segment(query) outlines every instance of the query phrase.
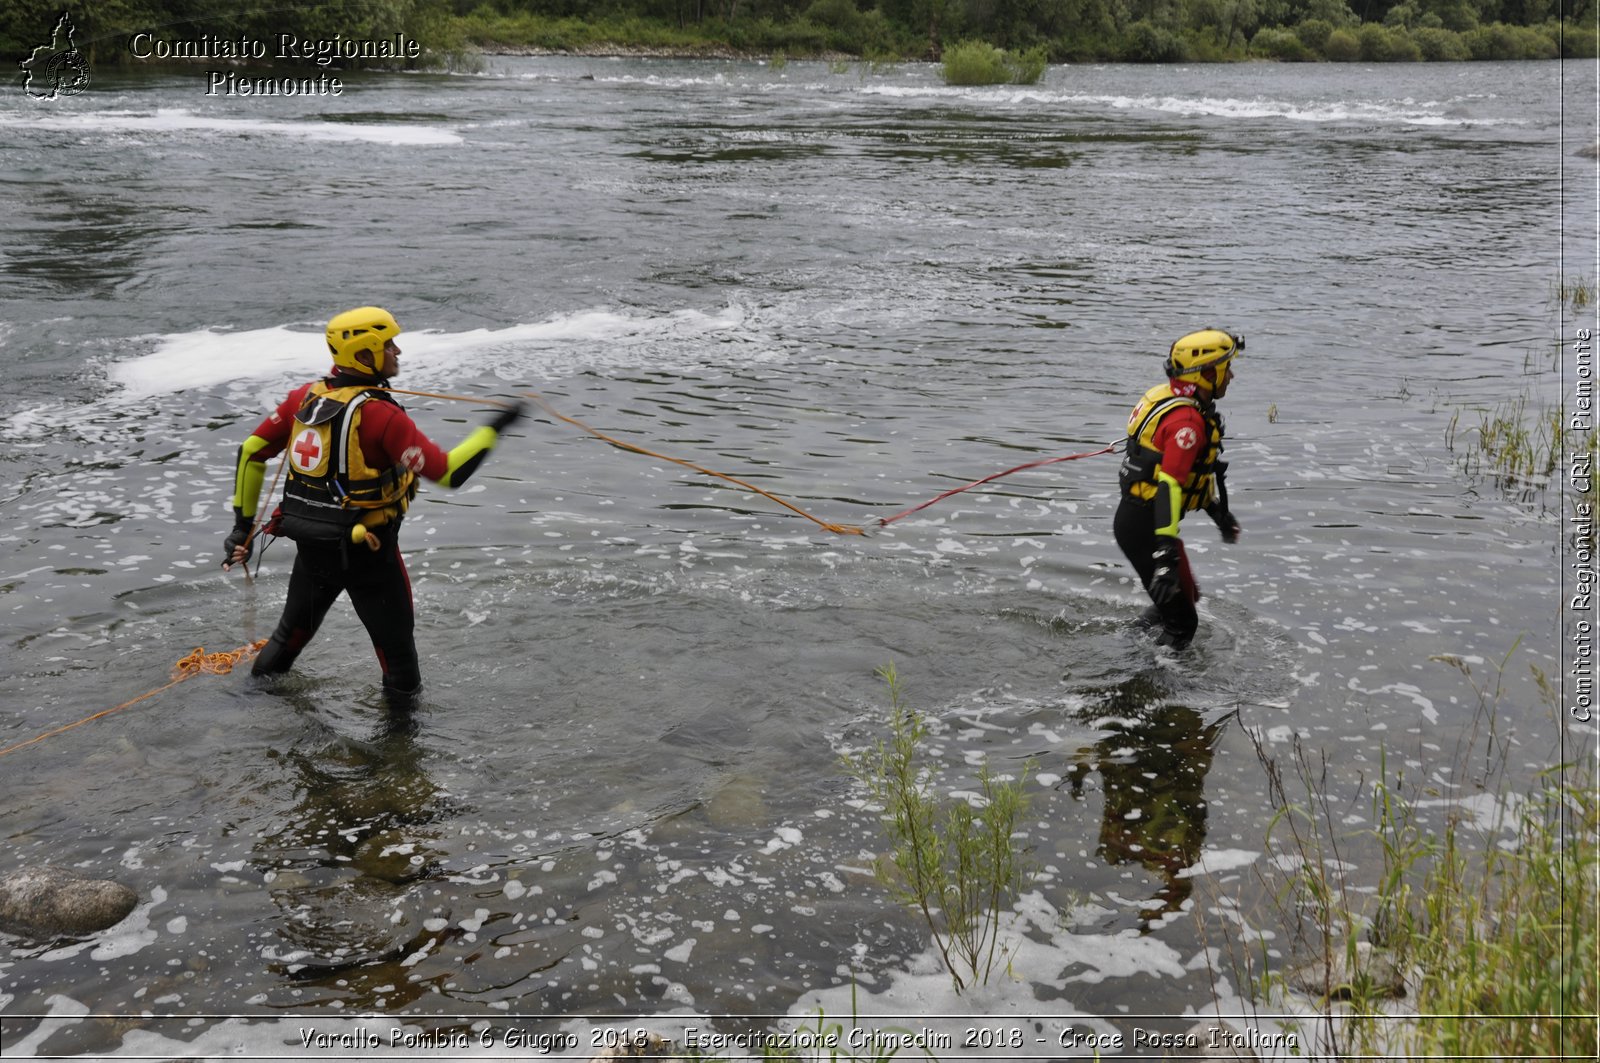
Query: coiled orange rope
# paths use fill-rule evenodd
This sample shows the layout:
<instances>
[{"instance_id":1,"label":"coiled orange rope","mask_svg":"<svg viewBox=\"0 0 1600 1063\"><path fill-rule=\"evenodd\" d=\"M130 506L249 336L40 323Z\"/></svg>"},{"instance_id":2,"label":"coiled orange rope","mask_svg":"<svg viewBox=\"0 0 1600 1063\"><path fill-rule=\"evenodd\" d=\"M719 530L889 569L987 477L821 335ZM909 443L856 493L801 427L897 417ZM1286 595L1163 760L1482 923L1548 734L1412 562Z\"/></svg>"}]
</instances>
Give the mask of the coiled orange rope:
<instances>
[{"instance_id":1,"label":"coiled orange rope","mask_svg":"<svg viewBox=\"0 0 1600 1063\"><path fill-rule=\"evenodd\" d=\"M69 724L54 729L0 750L2 756L123 710L150 698L186 680L202 674L220 675L229 673L240 661L256 655L268 640L262 639L233 651L207 653L199 646L176 663L172 680L137 697Z\"/></svg>"}]
</instances>

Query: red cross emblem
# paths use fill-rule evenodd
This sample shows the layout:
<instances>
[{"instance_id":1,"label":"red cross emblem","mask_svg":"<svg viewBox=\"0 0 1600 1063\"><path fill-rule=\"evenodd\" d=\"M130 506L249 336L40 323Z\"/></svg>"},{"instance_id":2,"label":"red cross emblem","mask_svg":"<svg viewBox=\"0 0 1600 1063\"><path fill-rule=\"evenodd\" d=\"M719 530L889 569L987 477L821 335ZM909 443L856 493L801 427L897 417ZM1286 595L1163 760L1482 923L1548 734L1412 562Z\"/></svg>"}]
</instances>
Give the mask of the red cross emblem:
<instances>
[{"instance_id":1,"label":"red cross emblem","mask_svg":"<svg viewBox=\"0 0 1600 1063\"><path fill-rule=\"evenodd\" d=\"M316 429L306 428L294 441L291 452L294 466L301 471L309 472L316 467L322 456L322 446Z\"/></svg>"}]
</instances>

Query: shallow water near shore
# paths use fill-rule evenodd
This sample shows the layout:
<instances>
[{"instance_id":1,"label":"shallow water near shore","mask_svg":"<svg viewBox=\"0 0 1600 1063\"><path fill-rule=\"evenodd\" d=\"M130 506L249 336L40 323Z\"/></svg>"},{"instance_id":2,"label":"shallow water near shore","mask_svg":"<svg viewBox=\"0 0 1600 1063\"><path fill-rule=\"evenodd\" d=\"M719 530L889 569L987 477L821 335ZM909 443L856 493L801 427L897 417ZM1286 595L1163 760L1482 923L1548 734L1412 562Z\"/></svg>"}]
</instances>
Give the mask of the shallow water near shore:
<instances>
[{"instance_id":1,"label":"shallow water near shore","mask_svg":"<svg viewBox=\"0 0 1600 1063\"><path fill-rule=\"evenodd\" d=\"M383 304L405 325L402 388L503 399L526 392L616 438L747 480L824 519L873 529L842 537L729 482L608 445L534 410L461 492L425 487L401 534L416 595L426 691L409 718L388 713L358 621L342 602L289 677L206 676L0 759L4 867L53 862L134 885L143 903L117 928L82 942L0 941L4 1054L311 1055L304 1030L394 1053L513 1055L567 1036L580 1059L614 1026L750 1031L824 1012L940 1031L940 1058L1087 1056L1081 1032L1178 1031L1240 993L1212 937L1252 892L1272 811L1256 748L1321 747L1340 793L1392 762L1468 797L1451 758L1481 720L1452 654L1486 677L1508 656L1498 720L1515 781L1556 763L1562 737L1528 670L1560 673L1556 485L1500 482L1467 466L1451 425L1514 397L1557 403L1565 315L1552 293L1596 222L1574 152L1593 143L1594 64L1052 68L1040 86L949 90L922 64L875 72L808 63L499 58L482 75L353 77L341 98L214 99L198 75L96 80L92 91L42 107L21 94L0 98L0 155L10 205L1 300L0 748L160 688L190 649L235 650L271 632L293 547L269 546L253 581L218 570L236 446L287 389L324 368L319 325L347 305ZM870 870L888 844L840 759L884 736L889 663L931 725L938 787L970 794L980 766L1025 779L1032 801L1021 838L1038 875L1006 926L1016 957L983 989L955 998L917 919L895 907ZM1173 337L1211 323L1249 337L1225 408L1240 544L1224 547L1202 517L1184 525L1203 599L1201 637L1185 655L1159 654L1130 627L1145 602L1110 536L1117 458L1101 456L1017 474L878 529L875 521L984 474L1115 440ZM487 416L490 406L410 397L413 418L446 447Z\"/></svg>"}]
</instances>

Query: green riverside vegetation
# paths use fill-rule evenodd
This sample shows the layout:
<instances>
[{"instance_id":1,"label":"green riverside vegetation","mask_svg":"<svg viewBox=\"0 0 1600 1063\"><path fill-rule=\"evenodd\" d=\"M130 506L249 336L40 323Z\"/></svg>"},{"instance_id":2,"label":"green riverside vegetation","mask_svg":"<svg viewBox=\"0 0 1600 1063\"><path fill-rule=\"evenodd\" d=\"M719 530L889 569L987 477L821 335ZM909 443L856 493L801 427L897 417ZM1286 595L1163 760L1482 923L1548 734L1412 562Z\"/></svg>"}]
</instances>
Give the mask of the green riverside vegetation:
<instances>
[{"instance_id":1,"label":"green riverside vegetation","mask_svg":"<svg viewBox=\"0 0 1600 1063\"><path fill-rule=\"evenodd\" d=\"M864 785L889 834L891 852L877 861L877 875L898 901L924 919L957 992L988 981L996 965L1005 959L1008 947L1001 939L1001 918L1025 887L1029 876L1017 838L1028 803L1023 787L1032 764L1023 769L1023 780L995 778L985 763L976 776L980 795L977 806L962 798L941 801L934 792L933 770L927 764L928 721L905 704L897 675L892 665L879 670L890 694L889 737L868 751L845 759L844 767Z\"/></svg>"},{"instance_id":2,"label":"green riverside vegetation","mask_svg":"<svg viewBox=\"0 0 1600 1063\"><path fill-rule=\"evenodd\" d=\"M1600 959L1600 919L1594 886L1600 874L1600 800L1592 748L1520 785L1507 776L1508 745L1498 719L1513 647L1487 683L1459 656L1433 658L1461 673L1477 698L1472 727L1457 748L1451 772L1439 773L1437 764L1408 771L1383 755L1377 774L1362 787L1369 805L1366 817L1349 816L1358 802L1334 791L1325 760L1296 743L1283 759L1257 744L1277 811L1267 843L1281 881L1276 903L1294 951L1314 961L1287 975L1263 957L1247 955L1240 974L1266 1012L1278 1011L1289 989L1320 999L1324 1021L1318 1024L1337 1059L1588 1059L1598 1044L1596 959ZM1531 670L1546 706L1557 713L1560 699L1542 672ZM1463 783L1452 792L1440 787L1441 773Z\"/></svg>"},{"instance_id":3,"label":"green riverside vegetation","mask_svg":"<svg viewBox=\"0 0 1600 1063\"><path fill-rule=\"evenodd\" d=\"M1038 82L1045 70L1047 59L1044 47L1039 46L1019 55L980 41L961 41L944 50L941 62L943 79L949 85L1033 84Z\"/></svg>"},{"instance_id":4,"label":"green riverside vegetation","mask_svg":"<svg viewBox=\"0 0 1600 1063\"><path fill-rule=\"evenodd\" d=\"M906 60L945 60L960 42L980 42L1028 62L1116 61L1158 63L1248 60L1359 62L1546 59L1597 56L1595 0L1364 0L1358 13L1346 0L792 0L341 0L289 3L249 0L213 6L193 0L85 0L71 8L78 45L94 64L132 62L126 42L142 31L175 41L205 37L272 41L285 32L306 39L385 39L401 32L423 45L424 57L387 63L396 66L460 66L474 50L737 56L852 57L876 63ZM57 0L11 0L0 8L0 55L15 62L43 43L61 8Z\"/></svg>"}]
</instances>

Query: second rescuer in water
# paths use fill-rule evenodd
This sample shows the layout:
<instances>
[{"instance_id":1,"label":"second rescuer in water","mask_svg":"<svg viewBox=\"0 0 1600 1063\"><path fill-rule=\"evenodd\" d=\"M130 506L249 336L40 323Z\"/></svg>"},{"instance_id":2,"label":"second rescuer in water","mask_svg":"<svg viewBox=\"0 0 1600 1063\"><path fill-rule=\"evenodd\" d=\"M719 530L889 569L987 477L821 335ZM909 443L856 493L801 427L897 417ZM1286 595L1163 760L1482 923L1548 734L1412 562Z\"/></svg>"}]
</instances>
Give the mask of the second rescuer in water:
<instances>
[{"instance_id":1,"label":"second rescuer in water","mask_svg":"<svg viewBox=\"0 0 1600 1063\"><path fill-rule=\"evenodd\" d=\"M1204 510L1216 524L1225 543L1237 542L1241 528L1229 509L1225 481L1226 463L1221 460L1224 428L1214 404L1226 394L1234 359L1245 347L1243 338L1217 329L1206 329L1182 337L1172 345L1165 364L1167 382L1149 389L1132 411L1127 428L1127 450L1119 475L1121 499L1114 520L1114 538L1139 575L1153 603L1141 618L1142 626L1161 629L1157 641L1177 649L1187 647L1199 626L1195 604L1200 596L1179 534L1181 518L1189 511Z\"/></svg>"}]
</instances>

